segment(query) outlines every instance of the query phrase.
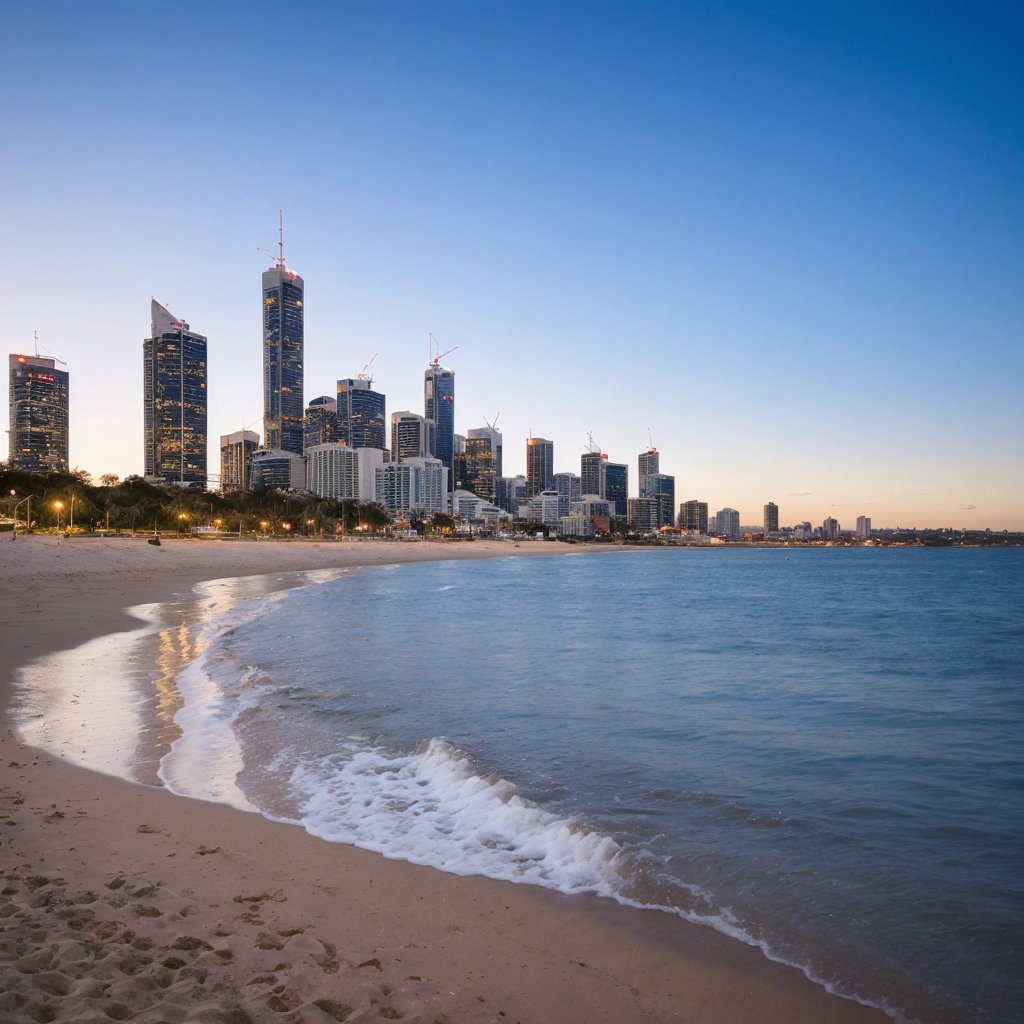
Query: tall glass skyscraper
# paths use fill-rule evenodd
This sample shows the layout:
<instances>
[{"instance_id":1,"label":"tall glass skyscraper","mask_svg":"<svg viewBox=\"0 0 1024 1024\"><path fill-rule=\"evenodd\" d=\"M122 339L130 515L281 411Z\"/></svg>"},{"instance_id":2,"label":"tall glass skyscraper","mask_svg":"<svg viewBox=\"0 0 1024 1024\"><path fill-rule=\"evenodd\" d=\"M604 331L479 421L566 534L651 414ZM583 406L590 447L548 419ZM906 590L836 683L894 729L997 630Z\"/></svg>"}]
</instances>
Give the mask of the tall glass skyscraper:
<instances>
[{"instance_id":1,"label":"tall glass skyscraper","mask_svg":"<svg viewBox=\"0 0 1024 1024\"><path fill-rule=\"evenodd\" d=\"M199 482L205 484L207 479L207 338L190 331L189 324L174 317L164 306L154 300L151 304L151 337L144 340L144 475L176 482Z\"/></svg>"},{"instance_id":2,"label":"tall glass skyscraper","mask_svg":"<svg viewBox=\"0 0 1024 1024\"><path fill-rule=\"evenodd\" d=\"M424 384L425 418L428 422L431 454L442 462L448 472L449 487L453 480L455 384L455 371L441 366L435 358L425 372Z\"/></svg>"},{"instance_id":3,"label":"tall glass skyscraper","mask_svg":"<svg viewBox=\"0 0 1024 1024\"><path fill-rule=\"evenodd\" d=\"M304 280L284 265L283 246L276 265L262 274L263 315L264 446L268 449L278 449L301 455L303 451L304 376L303 371L304 347Z\"/></svg>"},{"instance_id":4,"label":"tall glass skyscraper","mask_svg":"<svg viewBox=\"0 0 1024 1024\"><path fill-rule=\"evenodd\" d=\"M9 464L11 468L32 472L66 472L68 467L69 372L56 369L56 359L12 353L9 357Z\"/></svg>"},{"instance_id":5,"label":"tall glass skyscraper","mask_svg":"<svg viewBox=\"0 0 1024 1024\"><path fill-rule=\"evenodd\" d=\"M659 454L656 448L652 447L638 456L638 468L639 472L638 491L640 497L647 497L649 493L648 488L648 477L660 473L659 462L660 464Z\"/></svg>"},{"instance_id":6,"label":"tall glass skyscraper","mask_svg":"<svg viewBox=\"0 0 1024 1024\"><path fill-rule=\"evenodd\" d=\"M388 447L386 435L385 395L372 390L372 381L368 379L345 379L337 381L337 432L338 440L353 449L366 448L384 449Z\"/></svg>"},{"instance_id":7,"label":"tall glass skyscraper","mask_svg":"<svg viewBox=\"0 0 1024 1024\"><path fill-rule=\"evenodd\" d=\"M628 484L628 465L608 462L605 469L605 492L603 496L614 505L615 510L614 515L625 516L627 512Z\"/></svg>"},{"instance_id":8,"label":"tall glass skyscraper","mask_svg":"<svg viewBox=\"0 0 1024 1024\"><path fill-rule=\"evenodd\" d=\"M530 436L527 440L526 457L526 495L528 499L534 497L544 491L552 490L553 484L553 442L547 439Z\"/></svg>"}]
</instances>

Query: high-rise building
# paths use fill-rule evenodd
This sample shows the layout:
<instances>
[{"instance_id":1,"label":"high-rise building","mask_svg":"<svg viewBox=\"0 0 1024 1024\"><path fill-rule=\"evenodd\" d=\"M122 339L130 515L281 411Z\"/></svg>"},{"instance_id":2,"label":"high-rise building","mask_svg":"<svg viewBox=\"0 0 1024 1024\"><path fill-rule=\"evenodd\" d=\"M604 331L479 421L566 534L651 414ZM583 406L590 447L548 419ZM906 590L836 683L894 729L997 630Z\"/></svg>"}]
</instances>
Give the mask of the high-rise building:
<instances>
[{"instance_id":1,"label":"high-rise building","mask_svg":"<svg viewBox=\"0 0 1024 1024\"><path fill-rule=\"evenodd\" d=\"M33 472L67 472L69 463L69 372L56 369L56 359L20 354L9 354L9 468Z\"/></svg>"},{"instance_id":2,"label":"high-rise building","mask_svg":"<svg viewBox=\"0 0 1024 1024\"><path fill-rule=\"evenodd\" d=\"M608 455L594 451L583 452L581 459L581 494L586 495L594 495L603 499L606 495L606 474Z\"/></svg>"},{"instance_id":3,"label":"high-rise building","mask_svg":"<svg viewBox=\"0 0 1024 1024\"><path fill-rule=\"evenodd\" d=\"M639 497L648 497L648 476L660 473L660 458L657 448L652 447L638 456Z\"/></svg>"},{"instance_id":4,"label":"high-rise building","mask_svg":"<svg viewBox=\"0 0 1024 1024\"><path fill-rule=\"evenodd\" d=\"M863 540L871 538L872 534L871 518L862 515L857 517L856 522L856 536Z\"/></svg>"},{"instance_id":5,"label":"high-rise building","mask_svg":"<svg viewBox=\"0 0 1024 1024\"><path fill-rule=\"evenodd\" d=\"M306 464L303 456L279 449L260 449L253 453L251 461L251 482L252 490L257 493L276 489L288 491L304 490L306 486Z\"/></svg>"},{"instance_id":6,"label":"high-rise building","mask_svg":"<svg viewBox=\"0 0 1024 1024\"><path fill-rule=\"evenodd\" d=\"M428 457L429 447L427 425L424 417L408 411L401 411L391 414L391 461L400 462L408 458L419 458Z\"/></svg>"},{"instance_id":7,"label":"high-rise building","mask_svg":"<svg viewBox=\"0 0 1024 1024\"><path fill-rule=\"evenodd\" d=\"M440 365L436 356L425 371L424 380L425 418L427 422L429 451L433 457L439 459L448 471L448 486L452 487L453 477L455 398L455 372Z\"/></svg>"},{"instance_id":8,"label":"high-rise building","mask_svg":"<svg viewBox=\"0 0 1024 1024\"><path fill-rule=\"evenodd\" d=\"M310 492L319 497L341 500L354 500L364 503L376 501L376 471L383 467L384 450L373 447L352 448L342 444L335 443L314 446L307 451L307 487Z\"/></svg>"},{"instance_id":9,"label":"high-rise building","mask_svg":"<svg viewBox=\"0 0 1024 1024\"><path fill-rule=\"evenodd\" d=\"M338 441L354 449L363 448L386 449L387 445L386 432L385 395L372 390L372 381L368 379L344 379L337 382L337 407Z\"/></svg>"},{"instance_id":10,"label":"high-rise building","mask_svg":"<svg viewBox=\"0 0 1024 1024\"><path fill-rule=\"evenodd\" d=\"M833 540L838 538L841 533L840 523L833 517L828 517L823 522L821 530L822 539Z\"/></svg>"},{"instance_id":11,"label":"high-rise building","mask_svg":"<svg viewBox=\"0 0 1024 1024\"><path fill-rule=\"evenodd\" d=\"M764 532L766 536L778 534L779 530L779 510L777 505L772 502L768 502L764 507Z\"/></svg>"},{"instance_id":12,"label":"high-rise building","mask_svg":"<svg viewBox=\"0 0 1024 1024\"><path fill-rule=\"evenodd\" d=\"M677 525L683 532L705 535L709 533L708 510L708 503L692 499L680 504L679 515Z\"/></svg>"},{"instance_id":13,"label":"high-rise building","mask_svg":"<svg viewBox=\"0 0 1024 1024\"><path fill-rule=\"evenodd\" d=\"M301 455L303 450L304 370L304 283L302 278L286 266L283 253L283 242L279 242L279 256L275 265L262 274L263 321L264 443L268 449L279 449Z\"/></svg>"},{"instance_id":14,"label":"high-rise building","mask_svg":"<svg viewBox=\"0 0 1024 1024\"><path fill-rule=\"evenodd\" d=\"M515 477L497 477L495 481L495 494L494 503L514 516L518 514L519 506L526 501L526 476L519 475Z\"/></svg>"},{"instance_id":15,"label":"high-rise building","mask_svg":"<svg viewBox=\"0 0 1024 1024\"><path fill-rule=\"evenodd\" d=\"M207 483L207 338L191 331L187 323L175 317L161 304L151 300L151 337L144 340L144 471L146 476L181 483Z\"/></svg>"},{"instance_id":16,"label":"high-rise building","mask_svg":"<svg viewBox=\"0 0 1024 1024\"><path fill-rule=\"evenodd\" d=\"M376 473L376 499L393 515L404 517L433 514L447 511L449 489L448 472L439 459L411 457L401 462L391 462L379 468Z\"/></svg>"},{"instance_id":17,"label":"high-rise building","mask_svg":"<svg viewBox=\"0 0 1024 1024\"><path fill-rule=\"evenodd\" d=\"M657 499L659 505L658 520L658 527L673 525L675 515L675 477L668 474L652 473L647 476L646 497Z\"/></svg>"},{"instance_id":18,"label":"high-rise building","mask_svg":"<svg viewBox=\"0 0 1024 1024\"><path fill-rule=\"evenodd\" d=\"M560 522L559 507L559 496L557 492L552 490L542 490L528 499L519 509L519 517L533 523L540 523L547 526L557 528Z\"/></svg>"},{"instance_id":19,"label":"high-rise building","mask_svg":"<svg viewBox=\"0 0 1024 1024\"><path fill-rule=\"evenodd\" d=\"M310 448L319 445L338 442L338 431L337 400L328 396L321 396L310 401L307 406L303 421L303 448L304 452Z\"/></svg>"},{"instance_id":20,"label":"high-rise building","mask_svg":"<svg viewBox=\"0 0 1024 1024\"><path fill-rule=\"evenodd\" d=\"M553 442L547 439L530 436L526 441L526 495L528 499L538 495L543 491L551 490L553 485Z\"/></svg>"},{"instance_id":21,"label":"high-rise building","mask_svg":"<svg viewBox=\"0 0 1024 1024\"><path fill-rule=\"evenodd\" d=\"M715 531L717 535L734 539L740 537L740 515L737 510L729 508L723 508L716 514L715 521Z\"/></svg>"},{"instance_id":22,"label":"high-rise building","mask_svg":"<svg viewBox=\"0 0 1024 1024\"><path fill-rule=\"evenodd\" d=\"M259 435L252 431L243 430L220 436L220 475L222 492L247 491L251 489L251 468L252 456L259 447Z\"/></svg>"},{"instance_id":23,"label":"high-rise building","mask_svg":"<svg viewBox=\"0 0 1024 1024\"><path fill-rule=\"evenodd\" d=\"M568 516L571 503L580 500L581 496L580 478L575 474L567 472L554 473L552 488L559 493L559 513L561 517Z\"/></svg>"},{"instance_id":24,"label":"high-rise building","mask_svg":"<svg viewBox=\"0 0 1024 1024\"><path fill-rule=\"evenodd\" d=\"M604 497L615 506L614 516L627 516L628 484L628 468L627 464L612 463L608 462L605 466L605 486Z\"/></svg>"},{"instance_id":25,"label":"high-rise building","mask_svg":"<svg viewBox=\"0 0 1024 1024\"><path fill-rule=\"evenodd\" d=\"M467 489L490 502L495 501L495 480L501 475L502 453L502 434L491 427L471 428L465 441L465 484Z\"/></svg>"},{"instance_id":26,"label":"high-rise building","mask_svg":"<svg viewBox=\"0 0 1024 1024\"><path fill-rule=\"evenodd\" d=\"M627 499L627 518L629 527L643 534L656 532L659 528L660 503L657 497L648 497L631 498Z\"/></svg>"}]
</instances>

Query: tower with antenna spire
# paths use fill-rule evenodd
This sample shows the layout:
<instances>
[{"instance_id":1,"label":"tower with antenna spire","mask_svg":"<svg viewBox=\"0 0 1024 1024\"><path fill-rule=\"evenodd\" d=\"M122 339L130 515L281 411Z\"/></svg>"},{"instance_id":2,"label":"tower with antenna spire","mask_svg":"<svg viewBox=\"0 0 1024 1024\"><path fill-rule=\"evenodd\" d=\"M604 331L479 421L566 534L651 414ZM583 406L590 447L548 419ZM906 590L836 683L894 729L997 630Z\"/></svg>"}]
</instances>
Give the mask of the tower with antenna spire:
<instances>
[{"instance_id":1,"label":"tower with antenna spire","mask_svg":"<svg viewBox=\"0 0 1024 1024\"><path fill-rule=\"evenodd\" d=\"M279 241L277 257L264 250L275 263L262 274L263 321L264 446L268 449L276 449L299 455L303 454L304 374L304 283L302 278L287 267L284 254L283 233L283 214L279 212Z\"/></svg>"},{"instance_id":2,"label":"tower with antenna spire","mask_svg":"<svg viewBox=\"0 0 1024 1024\"><path fill-rule=\"evenodd\" d=\"M9 355L9 468L32 472L67 472L69 461L69 373L56 367L63 360L39 355L39 343L35 337L35 355L15 353Z\"/></svg>"}]
</instances>

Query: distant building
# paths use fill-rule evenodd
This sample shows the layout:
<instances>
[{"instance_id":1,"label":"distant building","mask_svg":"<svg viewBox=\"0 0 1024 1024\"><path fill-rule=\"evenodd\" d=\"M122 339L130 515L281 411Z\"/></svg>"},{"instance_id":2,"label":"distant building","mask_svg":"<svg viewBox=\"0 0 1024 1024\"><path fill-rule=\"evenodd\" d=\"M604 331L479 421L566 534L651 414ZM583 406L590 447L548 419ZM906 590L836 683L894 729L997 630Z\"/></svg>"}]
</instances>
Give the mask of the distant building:
<instances>
[{"instance_id":1,"label":"distant building","mask_svg":"<svg viewBox=\"0 0 1024 1024\"><path fill-rule=\"evenodd\" d=\"M274 489L298 491L306 489L306 466L304 457L279 449L263 449L254 451L251 461L251 478L252 490L257 493Z\"/></svg>"},{"instance_id":2,"label":"distant building","mask_svg":"<svg viewBox=\"0 0 1024 1024\"><path fill-rule=\"evenodd\" d=\"M448 486L453 487L453 460L455 452L454 432L455 412L455 372L440 365L436 357L428 367L424 376L424 401L428 435L428 450L434 458L439 459L447 470Z\"/></svg>"},{"instance_id":3,"label":"distant building","mask_svg":"<svg viewBox=\"0 0 1024 1024\"><path fill-rule=\"evenodd\" d=\"M363 504L376 501L377 472L384 464L385 451L379 448L353 448L336 443L315 446L307 451L307 490L319 497L340 500L355 500Z\"/></svg>"},{"instance_id":4,"label":"distant building","mask_svg":"<svg viewBox=\"0 0 1024 1024\"><path fill-rule=\"evenodd\" d=\"M396 463L409 458L423 458L429 456L429 441L426 421L424 417L408 411L401 411L391 414L391 460Z\"/></svg>"},{"instance_id":5,"label":"distant building","mask_svg":"<svg viewBox=\"0 0 1024 1024\"><path fill-rule=\"evenodd\" d=\"M385 409L385 395L372 389L372 381L368 379L343 379L337 381L337 440L351 448L383 449L387 447Z\"/></svg>"},{"instance_id":6,"label":"distant building","mask_svg":"<svg viewBox=\"0 0 1024 1024\"><path fill-rule=\"evenodd\" d=\"M714 532L719 536L735 539L740 537L740 515L737 510L729 508L723 508L716 514Z\"/></svg>"},{"instance_id":7,"label":"distant building","mask_svg":"<svg viewBox=\"0 0 1024 1024\"><path fill-rule=\"evenodd\" d=\"M144 470L146 477L181 483L207 483L207 338L189 330L189 325L173 316L164 306L154 300L151 304L152 336L143 341L144 383Z\"/></svg>"},{"instance_id":8,"label":"distant building","mask_svg":"<svg viewBox=\"0 0 1024 1024\"><path fill-rule=\"evenodd\" d=\"M613 503L615 507L614 516L627 516L628 482L628 465L608 462L605 469L605 490L603 495L608 501Z\"/></svg>"},{"instance_id":9,"label":"distant building","mask_svg":"<svg viewBox=\"0 0 1024 1024\"><path fill-rule=\"evenodd\" d=\"M497 477L495 481L495 495L494 502L497 506L506 510L513 515L518 515L519 506L526 500L526 478L522 474L515 477Z\"/></svg>"},{"instance_id":10,"label":"distant building","mask_svg":"<svg viewBox=\"0 0 1024 1024\"><path fill-rule=\"evenodd\" d=\"M553 442L544 438L534 437L528 437L526 444L526 495L528 499L533 497L544 491L551 490L553 485Z\"/></svg>"},{"instance_id":11,"label":"distant building","mask_svg":"<svg viewBox=\"0 0 1024 1024\"><path fill-rule=\"evenodd\" d=\"M67 471L69 464L69 372L56 369L56 359L20 354L9 354L9 468L31 472L50 473Z\"/></svg>"},{"instance_id":12,"label":"distant building","mask_svg":"<svg viewBox=\"0 0 1024 1024\"><path fill-rule=\"evenodd\" d=\"M263 321L264 442L268 450L280 449L301 456L303 450L304 368L304 283L302 278L284 264L283 245L275 265L262 274Z\"/></svg>"},{"instance_id":13,"label":"distant building","mask_svg":"<svg viewBox=\"0 0 1024 1024\"><path fill-rule=\"evenodd\" d=\"M593 520L590 516L582 515L567 515L561 517L558 528L559 536L587 539L592 538L595 533Z\"/></svg>"},{"instance_id":14,"label":"distant building","mask_svg":"<svg viewBox=\"0 0 1024 1024\"><path fill-rule=\"evenodd\" d=\"M856 536L860 539L870 539L872 535L872 531L871 518L862 515L857 517L856 524Z\"/></svg>"},{"instance_id":15,"label":"distant building","mask_svg":"<svg viewBox=\"0 0 1024 1024\"><path fill-rule=\"evenodd\" d=\"M559 506L561 516L568 516L571 502L578 501L581 497L581 491L580 478L575 474L567 472L553 474L552 483L552 489L558 492L560 501Z\"/></svg>"},{"instance_id":16,"label":"distant building","mask_svg":"<svg viewBox=\"0 0 1024 1024\"><path fill-rule=\"evenodd\" d=\"M259 447L260 437L253 431L242 430L220 437L220 468L221 490L225 493L251 490L251 469L252 457Z\"/></svg>"},{"instance_id":17,"label":"distant building","mask_svg":"<svg viewBox=\"0 0 1024 1024\"><path fill-rule=\"evenodd\" d=\"M391 515L406 518L448 512L448 471L440 459L429 458L410 458L398 463L394 462L382 466L376 473L376 498Z\"/></svg>"},{"instance_id":18,"label":"distant building","mask_svg":"<svg viewBox=\"0 0 1024 1024\"><path fill-rule=\"evenodd\" d=\"M764 505L764 521L763 523L765 536L771 536L779 533L779 510L777 505L773 502L769 502Z\"/></svg>"},{"instance_id":19,"label":"distant building","mask_svg":"<svg viewBox=\"0 0 1024 1024\"><path fill-rule=\"evenodd\" d=\"M596 452L584 452L581 457L581 495L595 495L604 499L606 495L606 472L608 461L607 454Z\"/></svg>"},{"instance_id":20,"label":"distant building","mask_svg":"<svg viewBox=\"0 0 1024 1024\"><path fill-rule=\"evenodd\" d=\"M828 517L823 522L821 529L821 535L824 540L833 540L838 538L841 533L840 523L832 517Z\"/></svg>"},{"instance_id":21,"label":"distant building","mask_svg":"<svg viewBox=\"0 0 1024 1024\"><path fill-rule=\"evenodd\" d=\"M692 499L680 505L679 514L677 524L682 531L693 534L704 535L709 533L708 510L708 503Z\"/></svg>"},{"instance_id":22,"label":"distant building","mask_svg":"<svg viewBox=\"0 0 1024 1024\"><path fill-rule=\"evenodd\" d=\"M675 477L671 475L658 473L652 473L647 476L646 489L646 497L655 498L659 504L658 523L659 527L673 525L675 516Z\"/></svg>"},{"instance_id":23,"label":"distant building","mask_svg":"<svg viewBox=\"0 0 1024 1024\"><path fill-rule=\"evenodd\" d=\"M629 498L627 502L627 514L629 527L641 534L655 533L659 528L660 501L654 497L639 497L637 498Z\"/></svg>"},{"instance_id":24,"label":"distant building","mask_svg":"<svg viewBox=\"0 0 1024 1024\"><path fill-rule=\"evenodd\" d=\"M335 443L339 440L338 431L337 400L328 396L321 396L308 402L303 421L303 451L318 445Z\"/></svg>"},{"instance_id":25,"label":"distant building","mask_svg":"<svg viewBox=\"0 0 1024 1024\"><path fill-rule=\"evenodd\" d=\"M526 504L520 507L519 518L536 523L541 523L550 527L558 527L560 518L559 509L559 495L557 491L551 490L544 490L529 498Z\"/></svg>"},{"instance_id":26,"label":"distant building","mask_svg":"<svg viewBox=\"0 0 1024 1024\"><path fill-rule=\"evenodd\" d=\"M582 516L590 520L594 534L609 534L611 527L611 520L614 514L614 507L609 501L592 496L584 496L578 501L572 502L570 507L569 518Z\"/></svg>"},{"instance_id":27,"label":"distant building","mask_svg":"<svg viewBox=\"0 0 1024 1024\"><path fill-rule=\"evenodd\" d=\"M471 492L457 489L452 493L452 516L468 523L482 523L495 525L499 522L510 518L509 513Z\"/></svg>"},{"instance_id":28,"label":"distant building","mask_svg":"<svg viewBox=\"0 0 1024 1024\"><path fill-rule=\"evenodd\" d=\"M490 502L496 501L496 479L501 476L502 458L502 434L491 427L470 428L465 441L465 479L469 490Z\"/></svg>"},{"instance_id":29,"label":"distant building","mask_svg":"<svg viewBox=\"0 0 1024 1024\"><path fill-rule=\"evenodd\" d=\"M652 447L638 456L639 480L638 478L639 497L648 497L648 477L660 473L660 457L657 449Z\"/></svg>"}]
</instances>

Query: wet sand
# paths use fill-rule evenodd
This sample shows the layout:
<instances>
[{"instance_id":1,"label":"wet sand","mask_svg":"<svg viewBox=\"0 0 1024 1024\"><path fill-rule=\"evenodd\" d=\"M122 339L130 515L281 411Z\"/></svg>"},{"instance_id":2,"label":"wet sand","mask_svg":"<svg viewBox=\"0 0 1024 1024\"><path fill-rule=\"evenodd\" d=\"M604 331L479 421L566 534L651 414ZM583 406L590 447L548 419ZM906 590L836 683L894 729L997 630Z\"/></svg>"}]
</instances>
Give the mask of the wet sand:
<instances>
[{"instance_id":1,"label":"wet sand","mask_svg":"<svg viewBox=\"0 0 1024 1024\"><path fill-rule=\"evenodd\" d=\"M536 888L480 878L461 878L313 838L299 828L77 767L18 741L5 716L0 731L0 1019L18 1024L31 1021L256 1022L410 1021L424 1024L665 1021L878 1024L887 1016L830 995L791 969L769 962L758 951L704 928L659 913L634 911L594 897L566 897ZM7 709L17 668L52 652L139 625L123 609L140 604L185 599L199 580L436 558L527 557L594 550L555 543L360 543L167 541L158 548L142 540L23 538L0 541L0 710Z\"/></svg>"}]
</instances>

